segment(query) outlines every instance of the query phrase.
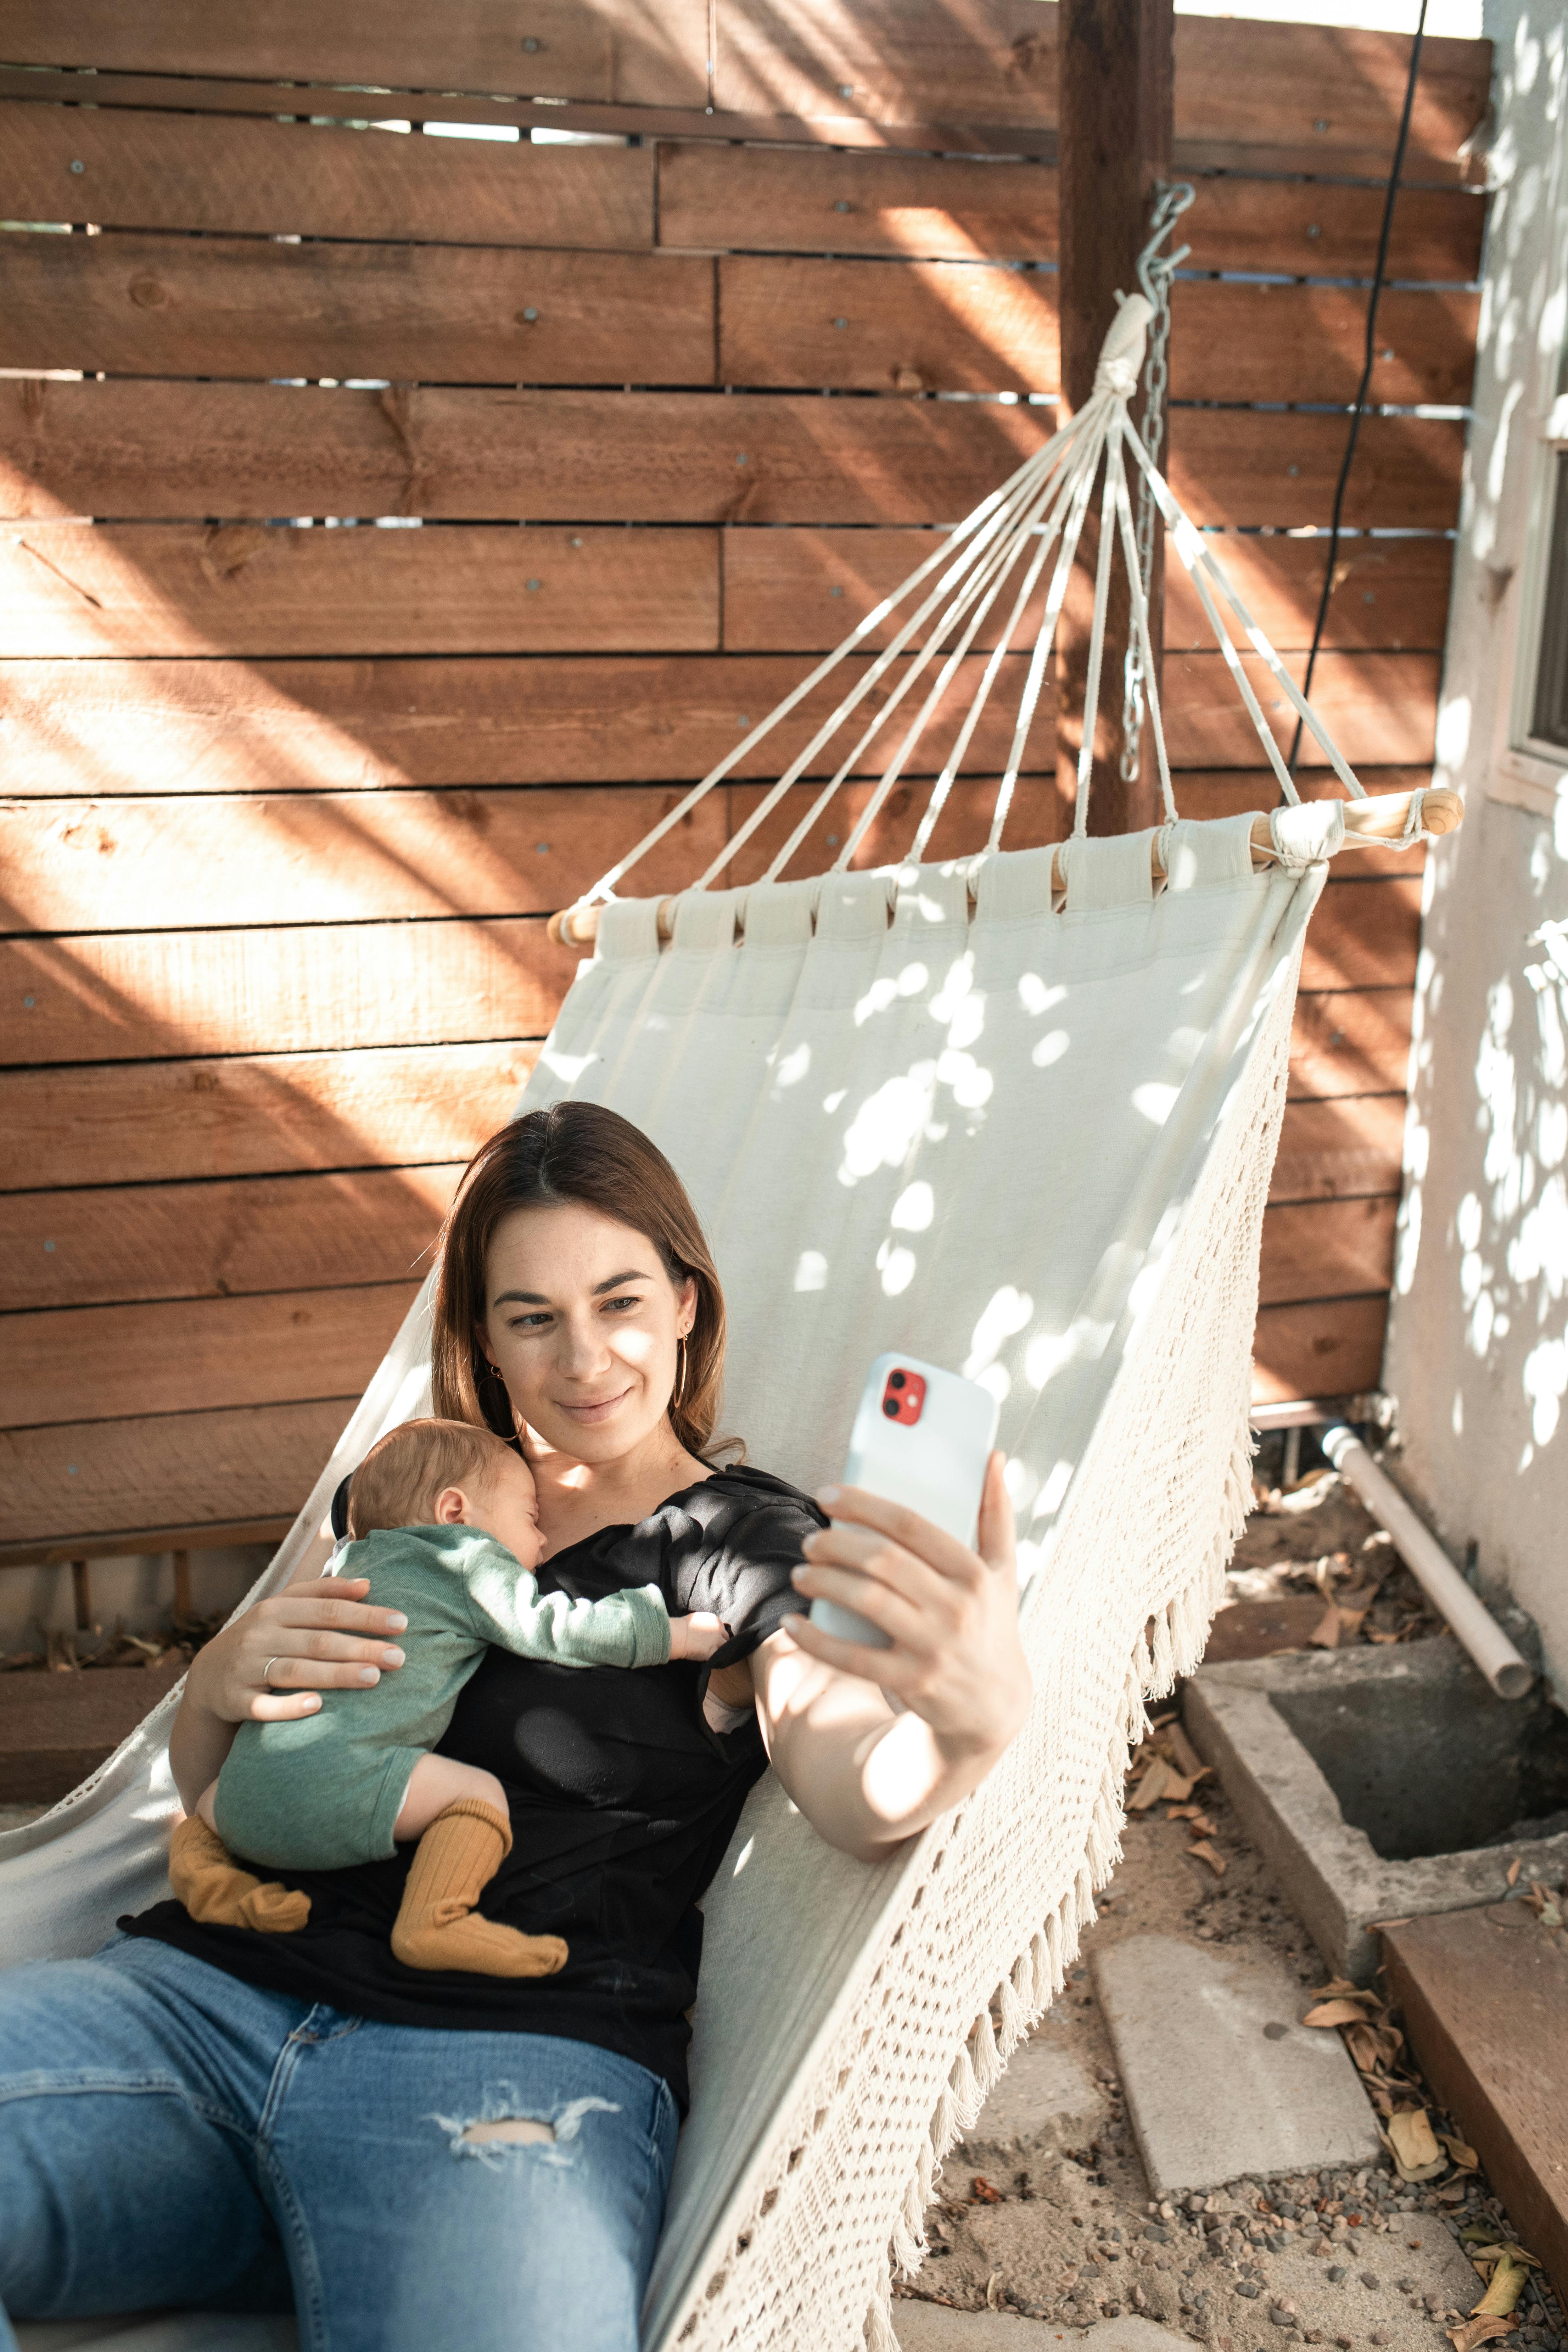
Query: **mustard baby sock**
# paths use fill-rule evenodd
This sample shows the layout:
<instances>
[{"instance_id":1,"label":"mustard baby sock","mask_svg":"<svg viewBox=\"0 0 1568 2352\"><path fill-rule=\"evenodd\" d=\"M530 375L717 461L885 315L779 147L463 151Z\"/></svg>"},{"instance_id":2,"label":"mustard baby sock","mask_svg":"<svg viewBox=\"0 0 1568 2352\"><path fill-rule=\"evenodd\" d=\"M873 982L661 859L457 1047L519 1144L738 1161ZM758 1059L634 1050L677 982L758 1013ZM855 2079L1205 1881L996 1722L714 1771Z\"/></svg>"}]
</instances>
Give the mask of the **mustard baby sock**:
<instances>
[{"instance_id":1,"label":"mustard baby sock","mask_svg":"<svg viewBox=\"0 0 1568 2352\"><path fill-rule=\"evenodd\" d=\"M203 1924L223 1924L274 1933L293 1933L306 1925L310 1910L310 1897L275 1882L266 1883L237 1865L218 1835L194 1813L175 1828L170 1843L169 1873L174 1894L195 1919Z\"/></svg>"},{"instance_id":2,"label":"mustard baby sock","mask_svg":"<svg viewBox=\"0 0 1568 2352\"><path fill-rule=\"evenodd\" d=\"M513 1843L507 1816L480 1799L463 1799L444 1809L418 1841L391 1943L395 1956L405 1966L522 1978L542 1977L557 1972L566 1961L568 1947L559 1937L527 1935L478 1916L473 1907Z\"/></svg>"}]
</instances>

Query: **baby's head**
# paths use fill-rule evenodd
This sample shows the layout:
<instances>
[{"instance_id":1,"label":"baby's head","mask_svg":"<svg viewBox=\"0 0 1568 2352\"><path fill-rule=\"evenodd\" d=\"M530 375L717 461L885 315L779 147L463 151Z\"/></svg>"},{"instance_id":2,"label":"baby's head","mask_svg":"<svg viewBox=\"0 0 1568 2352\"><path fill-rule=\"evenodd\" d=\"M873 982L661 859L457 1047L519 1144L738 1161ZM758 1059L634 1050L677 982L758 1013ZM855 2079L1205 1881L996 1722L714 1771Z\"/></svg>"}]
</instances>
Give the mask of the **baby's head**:
<instances>
[{"instance_id":1,"label":"baby's head","mask_svg":"<svg viewBox=\"0 0 1568 2352\"><path fill-rule=\"evenodd\" d=\"M348 1496L349 1534L357 1539L379 1529L462 1523L492 1536L531 1570L543 1553L533 1477L521 1456L490 1429L452 1420L423 1418L397 1425L374 1445L353 1475Z\"/></svg>"}]
</instances>

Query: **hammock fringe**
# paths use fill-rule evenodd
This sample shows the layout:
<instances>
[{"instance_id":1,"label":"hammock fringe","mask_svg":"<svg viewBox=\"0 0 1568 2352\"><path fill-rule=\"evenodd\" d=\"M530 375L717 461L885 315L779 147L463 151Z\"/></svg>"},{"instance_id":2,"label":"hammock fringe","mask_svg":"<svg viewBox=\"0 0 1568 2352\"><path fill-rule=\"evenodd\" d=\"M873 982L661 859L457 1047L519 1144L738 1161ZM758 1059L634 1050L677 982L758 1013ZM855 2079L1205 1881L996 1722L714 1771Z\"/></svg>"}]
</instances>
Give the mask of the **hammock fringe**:
<instances>
[{"instance_id":1,"label":"hammock fringe","mask_svg":"<svg viewBox=\"0 0 1568 2352\"><path fill-rule=\"evenodd\" d=\"M1225 1482L1223 1519L1200 1566L1146 1630L1136 1645L1122 1714L1112 1737L1087 1835L1084 1865L1061 1902L1019 1953L956 2054L948 2085L940 2093L899 2221L889 2245L887 2276L867 2315L866 2352L898 2352L890 2315L891 2280L915 2276L928 2250L922 2221L945 2158L960 2137L973 2128L986 2095L1000 2078L1004 2065L1058 1997L1077 1958L1081 1933L1096 1917L1093 1889L1105 1884L1121 1859L1122 1798L1129 1756L1144 1737L1147 1701L1160 1698L1199 1663L1224 1587L1225 1570L1250 1508L1254 1443L1245 1410L1233 1442ZM1000 2034L993 2026L993 2008L1001 2019Z\"/></svg>"}]
</instances>

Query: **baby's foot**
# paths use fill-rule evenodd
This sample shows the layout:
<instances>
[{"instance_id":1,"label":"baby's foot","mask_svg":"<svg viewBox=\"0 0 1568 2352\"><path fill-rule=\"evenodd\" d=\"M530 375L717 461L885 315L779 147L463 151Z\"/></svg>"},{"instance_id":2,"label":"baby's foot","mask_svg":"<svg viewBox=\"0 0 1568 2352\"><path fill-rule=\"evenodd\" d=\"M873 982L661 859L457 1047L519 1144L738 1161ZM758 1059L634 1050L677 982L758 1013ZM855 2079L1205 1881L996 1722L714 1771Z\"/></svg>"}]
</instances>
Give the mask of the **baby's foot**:
<instances>
[{"instance_id":1,"label":"baby's foot","mask_svg":"<svg viewBox=\"0 0 1568 2352\"><path fill-rule=\"evenodd\" d=\"M216 1832L196 1815L179 1823L171 1839L169 1874L175 1895L198 1923L231 1925L270 1933L293 1933L307 1924L311 1898L278 1882L265 1882L237 1865Z\"/></svg>"}]
</instances>

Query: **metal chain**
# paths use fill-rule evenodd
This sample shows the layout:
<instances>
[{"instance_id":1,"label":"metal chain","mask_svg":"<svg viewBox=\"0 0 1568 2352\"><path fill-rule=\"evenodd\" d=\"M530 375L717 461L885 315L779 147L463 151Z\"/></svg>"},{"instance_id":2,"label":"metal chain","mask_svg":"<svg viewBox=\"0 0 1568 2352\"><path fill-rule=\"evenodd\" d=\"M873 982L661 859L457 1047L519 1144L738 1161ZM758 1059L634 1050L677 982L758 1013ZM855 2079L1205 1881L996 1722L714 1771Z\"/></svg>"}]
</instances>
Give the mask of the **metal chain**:
<instances>
[{"instance_id":1,"label":"metal chain","mask_svg":"<svg viewBox=\"0 0 1568 2352\"><path fill-rule=\"evenodd\" d=\"M1136 264L1138 283L1153 310L1148 340L1142 437L1152 460L1158 465L1168 383L1168 347L1171 320L1170 291L1173 276L1192 249L1187 245L1170 254L1159 251L1180 216L1194 200L1194 189L1185 182L1157 184L1150 237ZM1144 672L1136 635L1131 633L1124 663L1123 747L1120 772L1124 782L1135 782L1140 771L1140 743L1144 705ZM1149 480L1140 470L1135 537L1140 574L1146 594L1152 563L1155 506Z\"/></svg>"}]
</instances>

